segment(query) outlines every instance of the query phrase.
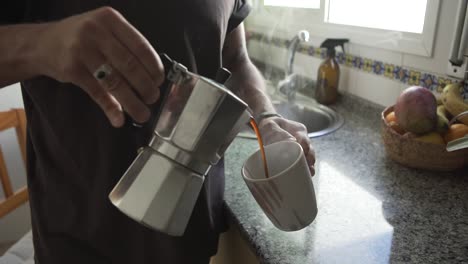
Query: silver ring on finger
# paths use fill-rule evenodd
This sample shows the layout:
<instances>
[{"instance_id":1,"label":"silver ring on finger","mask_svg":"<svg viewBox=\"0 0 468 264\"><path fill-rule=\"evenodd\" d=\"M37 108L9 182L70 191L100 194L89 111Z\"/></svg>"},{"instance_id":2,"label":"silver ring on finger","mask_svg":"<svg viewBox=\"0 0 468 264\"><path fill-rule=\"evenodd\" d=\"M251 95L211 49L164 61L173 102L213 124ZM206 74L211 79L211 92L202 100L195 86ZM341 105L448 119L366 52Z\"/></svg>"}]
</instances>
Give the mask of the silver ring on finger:
<instances>
[{"instance_id":1,"label":"silver ring on finger","mask_svg":"<svg viewBox=\"0 0 468 264\"><path fill-rule=\"evenodd\" d=\"M113 71L113 69L109 64L105 63L100 66L94 71L93 76L99 81L104 81L107 77L111 75Z\"/></svg>"}]
</instances>

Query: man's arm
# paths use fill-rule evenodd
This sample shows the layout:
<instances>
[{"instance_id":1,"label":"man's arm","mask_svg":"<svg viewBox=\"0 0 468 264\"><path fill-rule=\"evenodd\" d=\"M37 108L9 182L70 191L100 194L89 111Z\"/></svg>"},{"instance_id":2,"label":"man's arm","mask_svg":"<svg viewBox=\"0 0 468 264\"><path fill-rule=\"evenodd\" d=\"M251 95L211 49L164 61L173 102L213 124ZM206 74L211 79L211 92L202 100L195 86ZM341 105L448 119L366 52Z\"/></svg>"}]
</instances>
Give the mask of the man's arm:
<instances>
[{"instance_id":1,"label":"man's arm","mask_svg":"<svg viewBox=\"0 0 468 264\"><path fill-rule=\"evenodd\" d=\"M36 76L45 75L61 82L72 83L84 90L101 108L115 127L123 126L124 120L124 110L136 121L142 123L149 119L150 113L147 104L155 103L159 97L159 87L164 79L164 70L159 56L142 34L137 31L119 12L109 7L104 7L54 22L39 24L0 26L0 88L4 86Z\"/></svg>"},{"instance_id":2,"label":"man's arm","mask_svg":"<svg viewBox=\"0 0 468 264\"><path fill-rule=\"evenodd\" d=\"M227 68L232 72L232 76L226 85L234 90L233 91L249 105L255 114L267 111L271 112L275 112L275 111L265 91L265 84L264 79L256 67L251 61L247 53L243 24L242 24L226 37L223 53L223 66Z\"/></svg>"},{"instance_id":3,"label":"man's arm","mask_svg":"<svg viewBox=\"0 0 468 264\"><path fill-rule=\"evenodd\" d=\"M256 115L266 111L273 112L275 111L270 100L265 92L265 85L263 77L248 57L245 40L245 36L243 24L240 24L237 28L230 33L226 38L223 50L223 66L231 70L232 76L226 85L232 89L236 94L246 102ZM286 140L296 140L302 146L311 170L312 174L314 173L315 154L309 140L305 126L300 123L282 118L276 117L271 117L262 120L259 125L262 136L266 144L270 144L277 141Z\"/></svg>"}]
</instances>

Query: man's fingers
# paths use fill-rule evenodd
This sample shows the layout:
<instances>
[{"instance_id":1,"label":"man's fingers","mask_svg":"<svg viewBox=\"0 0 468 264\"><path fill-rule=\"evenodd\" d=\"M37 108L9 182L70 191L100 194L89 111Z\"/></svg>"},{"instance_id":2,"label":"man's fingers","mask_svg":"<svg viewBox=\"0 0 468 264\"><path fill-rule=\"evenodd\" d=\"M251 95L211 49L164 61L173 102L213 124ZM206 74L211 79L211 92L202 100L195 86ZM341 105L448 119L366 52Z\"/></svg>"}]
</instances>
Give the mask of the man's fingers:
<instances>
[{"instance_id":1,"label":"man's fingers","mask_svg":"<svg viewBox=\"0 0 468 264\"><path fill-rule=\"evenodd\" d=\"M79 68L76 74L77 80L75 84L82 88L98 105L103 111L106 115L111 123L115 127L121 127L124 122L124 116L121 105L118 102L114 97L103 89L93 76L89 73L87 69L83 67L84 68Z\"/></svg>"},{"instance_id":2,"label":"man's fingers","mask_svg":"<svg viewBox=\"0 0 468 264\"><path fill-rule=\"evenodd\" d=\"M282 129L281 128L276 122L262 122L262 127L261 125L260 130L265 145L269 145L270 144L278 141L289 140L295 140L295 137L288 132Z\"/></svg>"},{"instance_id":3,"label":"man's fingers","mask_svg":"<svg viewBox=\"0 0 468 264\"><path fill-rule=\"evenodd\" d=\"M315 157L315 153L312 151L308 151L310 152L306 152L305 155L307 161L309 165L314 165L316 160Z\"/></svg>"},{"instance_id":4,"label":"man's fingers","mask_svg":"<svg viewBox=\"0 0 468 264\"><path fill-rule=\"evenodd\" d=\"M123 76L111 65L107 61L101 53L94 51L90 48L84 56L83 61L91 74L95 74L95 71L101 68L104 63L110 68L110 72L104 73L106 75L97 81L104 91L110 93L119 102L122 107L136 122L143 123L147 121L150 116L150 112L147 106L139 99Z\"/></svg>"},{"instance_id":5,"label":"man's fingers","mask_svg":"<svg viewBox=\"0 0 468 264\"><path fill-rule=\"evenodd\" d=\"M100 11L103 12L103 18L104 22L118 40L131 51L144 66L158 87L164 82L164 70L162 62L159 56L142 34L136 29L120 14L116 11L110 8L104 8Z\"/></svg>"},{"instance_id":6,"label":"man's fingers","mask_svg":"<svg viewBox=\"0 0 468 264\"><path fill-rule=\"evenodd\" d=\"M292 138L296 140L302 147L307 161L309 165L315 165L315 153L312 146L307 132L307 128L301 123L281 118L275 118L275 119L270 120L274 122L265 122L264 126L263 126L266 134L275 134L268 137L272 139L272 142L282 140L286 140Z\"/></svg>"},{"instance_id":7,"label":"man's fingers","mask_svg":"<svg viewBox=\"0 0 468 264\"><path fill-rule=\"evenodd\" d=\"M296 139L297 139L299 144L301 144L302 147L307 161L309 165L314 165L315 163L315 153L308 137L303 135L303 133L298 133L300 134L295 133Z\"/></svg>"},{"instance_id":8,"label":"man's fingers","mask_svg":"<svg viewBox=\"0 0 468 264\"><path fill-rule=\"evenodd\" d=\"M311 174L311 176L314 176L315 174L315 168L312 164L310 167L309 165L309 170Z\"/></svg>"},{"instance_id":9,"label":"man's fingers","mask_svg":"<svg viewBox=\"0 0 468 264\"><path fill-rule=\"evenodd\" d=\"M301 123L290 120L289 120L282 118L278 118L277 122L282 128L288 131L295 131L307 133L307 129L305 125Z\"/></svg>"},{"instance_id":10,"label":"man's fingers","mask_svg":"<svg viewBox=\"0 0 468 264\"><path fill-rule=\"evenodd\" d=\"M306 134L305 134L301 132L294 131L292 134L296 139L298 142L302 147L305 153L306 153L309 151L310 145L310 141Z\"/></svg>"},{"instance_id":11,"label":"man's fingers","mask_svg":"<svg viewBox=\"0 0 468 264\"><path fill-rule=\"evenodd\" d=\"M310 146L309 149L309 153L310 153L312 158L311 161L312 164L315 164L316 160L315 150L314 149L312 145L313 144L308 145Z\"/></svg>"},{"instance_id":12,"label":"man's fingers","mask_svg":"<svg viewBox=\"0 0 468 264\"><path fill-rule=\"evenodd\" d=\"M150 116L150 112L148 108L135 94L127 82L119 72L115 71L108 75L104 80L99 81L100 85L108 92L112 94L120 103L127 113L136 121L140 123L144 123L148 120Z\"/></svg>"},{"instance_id":13,"label":"man's fingers","mask_svg":"<svg viewBox=\"0 0 468 264\"><path fill-rule=\"evenodd\" d=\"M301 145L303 148L304 152L308 158L309 165L310 164L314 164L315 162L315 153L313 149L309 138L308 135L307 129L304 124L284 119L280 119L279 122L280 126L284 129L291 132L291 133L297 140Z\"/></svg>"},{"instance_id":14,"label":"man's fingers","mask_svg":"<svg viewBox=\"0 0 468 264\"><path fill-rule=\"evenodd\" d=\"M280 118L271 118L273 119L263 120L260 124L260 131L264 140L265 146L274 142L285 140L295 140L302 146L306 160L308 164L311 175L314 176L315 172L315 152L308 137L307 130L303 124L296 122Z\"/></svg>"},{"instance_id":15,"label":"man's fingers","mask_svg":"<svg viewBox=\"0 0 468 264\"><path fill-rule=\"evenodd\" d=\"M140 97L145 103L150 104L155 103L159 97L159 86L152 78L141 62L125 47L120 42L115 39L111 39L101 44L104 56L106 57L111 65L116 68L131 86L139 95Z\"/></svg>"},{"instance_id":16,"label":"man's fingers","mask_svg":"<svg viewBox=\"0 0 468 264\"><path fill-rule=\"evenodd\" d=\"M125 79L138 94L144 102L150 104L156 102L159 97L159 84L155 82L149 72L142 63L140 59L135 56L119 39L117 39L108 26L95 20L87 20L83 26L90 35L91 43L85 44L88 50L97 48L104 56L111 65L118 70Z\"/></svg>"}]
</instances>

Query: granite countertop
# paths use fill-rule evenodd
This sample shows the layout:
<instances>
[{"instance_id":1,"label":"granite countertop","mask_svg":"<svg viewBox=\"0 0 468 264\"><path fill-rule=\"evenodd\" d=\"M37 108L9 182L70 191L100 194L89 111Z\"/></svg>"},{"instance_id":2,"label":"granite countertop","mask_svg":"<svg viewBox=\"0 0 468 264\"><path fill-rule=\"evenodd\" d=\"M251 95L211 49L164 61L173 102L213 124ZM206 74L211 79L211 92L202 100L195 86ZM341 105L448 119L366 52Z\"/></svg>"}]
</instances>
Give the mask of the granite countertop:
<instances>
[{"instance_id":1,"label":"granite countertop","mask_svg":"<svg viewBox=\"0 0 468 264\"><path fill-rule=\"evenodd\" d=\"M380 114L382 108L347 94L333 108L345 118L345 125L329 135L311 139L317 153L316 174L313 179L318 201L318 216L310 226L302 230L294 232L284 232L275 228L261 210L248 190L240 174L242 163L258 146L255 140L238 138L232 144L225 155L226 173L226 202L232 221L237 224L243 237L250 245L262 263L361 263L468 263L468 168L450 173L431 172L406 168L386 158L380 135Z\"/></svg>"}]
</instances>

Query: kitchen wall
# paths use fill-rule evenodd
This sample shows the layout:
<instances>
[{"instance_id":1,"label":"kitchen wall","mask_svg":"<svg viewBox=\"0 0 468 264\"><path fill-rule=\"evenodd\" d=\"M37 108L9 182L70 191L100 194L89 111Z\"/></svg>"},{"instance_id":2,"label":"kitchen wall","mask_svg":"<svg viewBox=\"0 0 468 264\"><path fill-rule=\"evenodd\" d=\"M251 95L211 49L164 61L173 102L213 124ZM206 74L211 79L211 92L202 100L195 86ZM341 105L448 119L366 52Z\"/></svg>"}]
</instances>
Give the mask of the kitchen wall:
<instances>
[{"instance_id":1,"label":"kitchen wall","mask_svg":"<svg viewBox=\"0 0 468 264\"><path fill-rule=\"evenodd\" d=\"M0 144L2 152L3 153L12 184L15 190L25 185L26 185L26 172L17 141L16 133L14 129L9 129L0 133ZM7 242L14 241L18 239L30 229L30 216L29 203L26 203L3 218L0 219L0 244ZM12 108L23 108L23 103L20 88L18 84L16 84L0 89L0 111L6 111ZM4 198L3 191L0 191L0 200Z\"/></svg>"},{"instance_id":2,"label":"kitchen wall","mask_svg":"<svg viewBox=\"0 0 468 264\"><path fill-rule=\"evenodd\" d=\"M342 63L340 67L341 71L340 90L349 92L384 106L392 105L402 90L412 85L423 85L432 89L435 93L440 92L446 83L455 82L456 80L445 75L455 20L457 1L440 1L439 15L432 58L414 55L351 43L346 45L346 55L339 54ZM261 1L253 1L254 10L245 22L248 39L248 49L251 57L261 62L279 67L283 69L286 63L286 40L291 39L299 29L307 29L307 25L319 19L318 11L276 7L263 8ZM316 36L311 30L311 39L296 55L294 67L296 72L316 81L318 68L324 54L313 47L319 47L324 38ZM361 65L355 66L356 57ZM297 26L303 23L302 28Z\"/></svg>"}]
</instances>

